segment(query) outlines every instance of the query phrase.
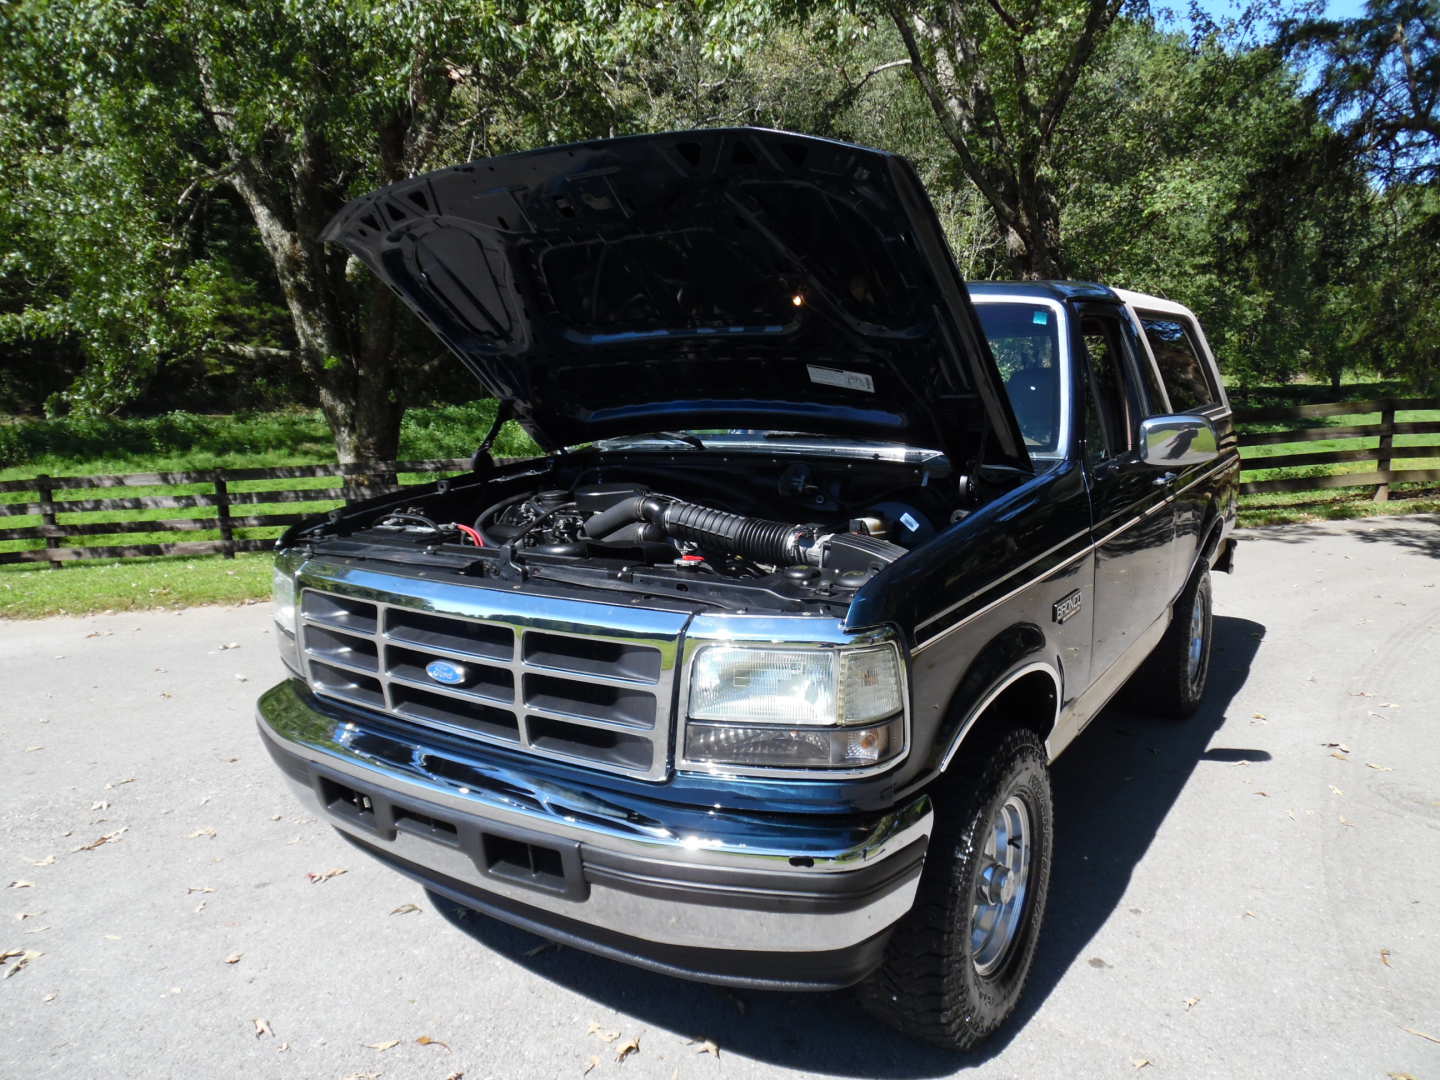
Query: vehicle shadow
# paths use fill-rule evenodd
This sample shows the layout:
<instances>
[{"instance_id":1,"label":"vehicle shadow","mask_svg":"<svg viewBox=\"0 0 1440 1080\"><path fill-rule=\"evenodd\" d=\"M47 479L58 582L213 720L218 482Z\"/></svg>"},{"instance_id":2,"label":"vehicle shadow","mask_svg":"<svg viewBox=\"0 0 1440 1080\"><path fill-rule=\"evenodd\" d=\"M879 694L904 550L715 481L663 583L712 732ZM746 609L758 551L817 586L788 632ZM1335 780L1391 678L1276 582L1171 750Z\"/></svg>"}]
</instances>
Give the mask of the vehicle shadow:
<instances>
[{"instance_id":1,"label":"vehicle shadow","mask_svg":"<svg viewBox=\"0 0 1440 1080\"><path fill-rule=\"evenodd\" d=\"M1260 526L1246 530L1247 538L1289 544L1304 544L1327 538L1344 537L1368 544L1389 544L1434 558L1440 558L1440 514L1415 514L1390 518L1354 518L1329 522Z\"/></svg>"},{"instance_id":2,"label":"vehicle shadow","mask_svg":"<svg viewBox=\"0 0 1440 1080\"><path fill-rule=\"evenodd\" d=\"M668 1031L684 1039L713 1040L722 1051L810 1073L907 1080L946 1075L993 1058L1021 1033L1120 902L1134 870L1199 761L1268 760L1267 752L1241 747L1209 747L1235 694L1244 684L1265 628L1248 620L1217 616L1214 625L1214 651L1206 704L1185 723L1169 723L1138 714L1134 705L1108 707L1054 767L1056 844L1047 920L1027 989L1012 1019L978 1050L967 1054L951 1053L910 1042L867 1016L850 993L803 994L733 991L647 972L571 949L547 946L541 938L462 908L432 893L430 899L442 916L479 943L602 1007L629 1014L640 1029Z\"/></svg>"}]
</instances>

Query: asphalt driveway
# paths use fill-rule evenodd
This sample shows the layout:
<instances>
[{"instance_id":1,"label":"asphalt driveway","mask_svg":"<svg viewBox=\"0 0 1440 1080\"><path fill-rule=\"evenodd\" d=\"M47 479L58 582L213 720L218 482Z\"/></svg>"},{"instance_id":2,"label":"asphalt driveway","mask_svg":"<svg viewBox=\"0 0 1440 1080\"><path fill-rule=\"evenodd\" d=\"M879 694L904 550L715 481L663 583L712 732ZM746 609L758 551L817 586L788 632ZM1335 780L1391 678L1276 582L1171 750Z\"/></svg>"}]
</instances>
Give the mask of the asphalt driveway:
<instances>
[{"instance_id":1,"label":"asphalt driveway","mask_svg":"<svg viewBox=\"0 0 1440 1080\"><path fill-rule=\"evenodd\" d=\"M1110 709L1056 765L1057 859L1046 932L1020 1015L978 1054L958 1058L913 1045L871 1022L846 995L736 993L640 973L435 904L420 888L372 864L294 802L254 734L251 701L279 675L264 605L0 624L0 953L0 1077L490 1078L539 1077L941 1077L1440 1077L1440 517L1255 530L1242 541L1234 577L1216 575L1217 651L1206 709L1177 727Z\"/></svg>"}]
</instances>

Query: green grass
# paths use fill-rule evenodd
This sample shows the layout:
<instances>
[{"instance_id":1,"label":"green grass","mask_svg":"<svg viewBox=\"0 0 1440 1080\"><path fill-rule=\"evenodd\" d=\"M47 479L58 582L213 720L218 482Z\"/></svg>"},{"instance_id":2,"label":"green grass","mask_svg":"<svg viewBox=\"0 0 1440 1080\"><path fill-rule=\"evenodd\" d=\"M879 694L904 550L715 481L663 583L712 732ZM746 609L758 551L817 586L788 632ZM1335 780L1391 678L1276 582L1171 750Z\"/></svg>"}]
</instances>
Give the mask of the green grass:
<instances>
[{"instance_id":1,"label":"green grass","mask_svg":"<svg viewBox=\"0 0 1440 1080\"><path fill-rule=\"evenodd\" d=\"M198 558L146 558L70 564L58 572L43 564L23 564L5 567L0 576L0 618L35 618L57 615L233 603L268 598L272 563L269 553L239 554L231 561L218 556Z\"/></svg>"},{"instance_id":2,"label":"green grass","mask_svg":"<svg viewBox=\"0 0 1440 1080\"><path fill-rule=\"evenodd\" d=\"M1432 512L1440 506L1440 485L1429 483L1393 484L1388 503L1373 502L1373 487L1246 495L1241 497L1240 524L1253 525L1354 518L1374 515ZM1295 467L1265 468L1265 459L1295 454L1376 448L1378 436L1313 440L1308 442L1245 447L1242 452L1245 464L1242 480L1247 481L1373 472L1377 468L1376 460ZM1393 437L1392 469L1440 469L1440 459L1433 450L1407 453L1408 447L1440 444L1440 434L1397 435ZM1253 422L1241 426L1246 432L1265 432L1305 428L1348 427L1381 422L1379 413L1313 419ZM1344 397L1356 399L1394 394L1394 388L1382 385L1344 387ZM1411 410L1397 412L1396 422L1440 421L1440 410ZM1336 396L1326 387L1326 396ZM1283 404L1306 403L1289 400Z\"/></svg>"}]
</instances>

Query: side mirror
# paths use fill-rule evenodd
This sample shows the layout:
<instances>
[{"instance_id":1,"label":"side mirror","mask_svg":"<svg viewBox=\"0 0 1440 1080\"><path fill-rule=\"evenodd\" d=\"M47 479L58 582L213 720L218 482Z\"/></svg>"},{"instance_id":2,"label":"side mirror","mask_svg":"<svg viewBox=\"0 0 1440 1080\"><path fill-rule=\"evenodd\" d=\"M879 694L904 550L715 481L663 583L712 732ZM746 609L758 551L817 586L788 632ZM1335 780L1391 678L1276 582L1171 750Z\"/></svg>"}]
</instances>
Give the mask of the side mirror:
<instances>
[{"instance_id":1,"label":"side mirror","mask_svg":"<svg viewBox=\"0 0 1440 1080\"><path fill-rule=\"evenodd\" d=\"M1147 464L1171 469L1206 463L1218 457L1218 440L1213 424L1207 418L1190 415L1162 415L1146 418L1140 425L1140 458Z\"/></svg>"}]
</instances>

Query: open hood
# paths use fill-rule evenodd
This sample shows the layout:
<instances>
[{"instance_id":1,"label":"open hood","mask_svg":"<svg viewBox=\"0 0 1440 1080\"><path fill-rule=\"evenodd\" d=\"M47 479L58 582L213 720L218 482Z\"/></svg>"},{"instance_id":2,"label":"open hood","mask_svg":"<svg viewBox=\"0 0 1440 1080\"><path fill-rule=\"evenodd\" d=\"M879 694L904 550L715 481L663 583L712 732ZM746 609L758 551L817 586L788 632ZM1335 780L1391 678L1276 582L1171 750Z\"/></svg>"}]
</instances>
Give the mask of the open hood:
<instances>
[{"instance_id":1,"label":"open hood","mask_svg":"<svg viewBox=\"0 0 1440 1080\"><path fill-rule=\"evenodd\" d=\"M359 257L394 290L547 450L617 435L684 429L764 429L883 439L944 450L958 464L980 460L1029 468L1029 461L991 355L924 190L907 160L885 152L775 130L717 129L592 141L473 162L388 186L346 205L322 234Z\"/></svg>"}]
</instances>

